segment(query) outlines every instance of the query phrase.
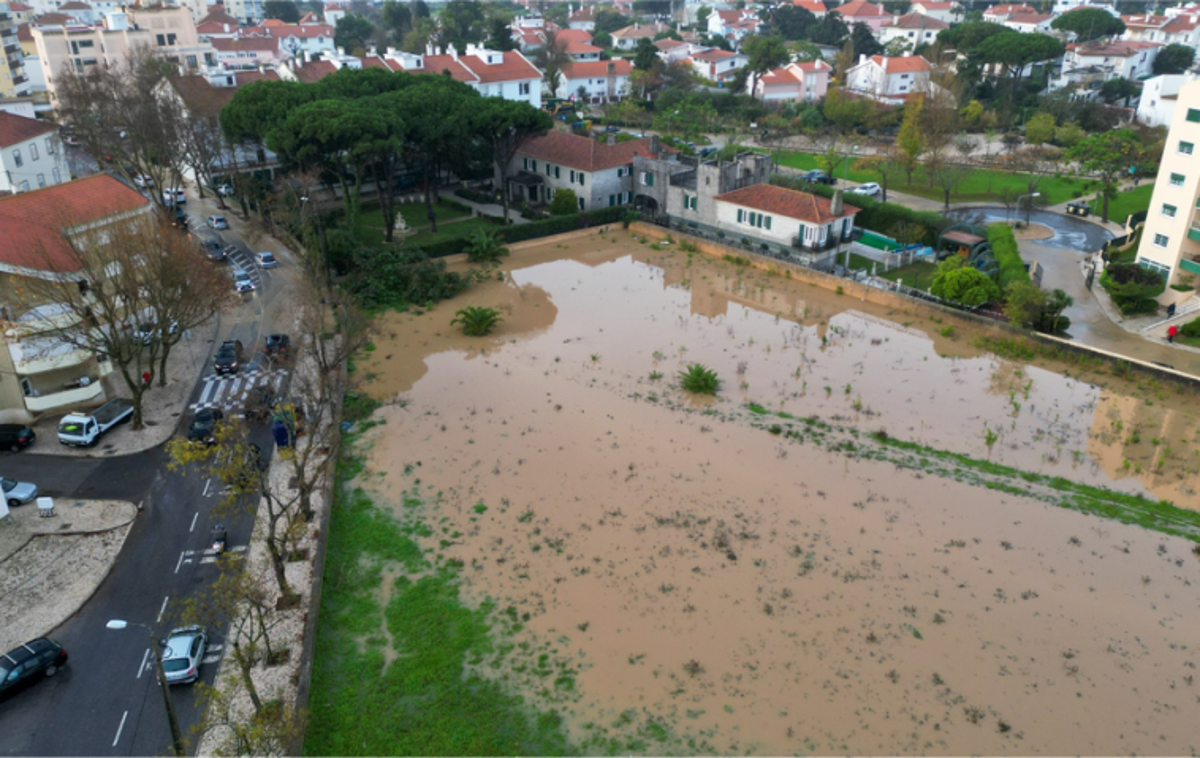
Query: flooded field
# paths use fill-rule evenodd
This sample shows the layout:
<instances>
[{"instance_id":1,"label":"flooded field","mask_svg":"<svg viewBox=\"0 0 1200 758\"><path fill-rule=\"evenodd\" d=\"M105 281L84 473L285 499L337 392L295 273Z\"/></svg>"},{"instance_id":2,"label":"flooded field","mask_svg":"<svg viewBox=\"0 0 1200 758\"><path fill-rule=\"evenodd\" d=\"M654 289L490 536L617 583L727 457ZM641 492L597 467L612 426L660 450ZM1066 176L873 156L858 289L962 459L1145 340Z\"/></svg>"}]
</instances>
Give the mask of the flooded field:
<instances>
[{"instance_id":1,"label":"flooded field","mask_svg":"<svg viewBox=\"0 0 1200 758\"><path fill-rule=\"evenodd\" d=\"M357 369L366 391L387 404L360 441L365 466L355 481L401 521L422 523L422 547L460 569L469 602L497 607L497 654L474 662L477 671L524 695L535 707L560 710L572 741L591 753L1196 753L1195 628L1200 616L1192 587L1200 564L1189 541L1058 507L1107 489L1115 502L1167 501L1194 510L1200 458L1196 397L1168 387L1039 360L1013 362L982 353L968 327L875 305L730 261L654 247L621 231L529 246L504 261L503 275L425 313L385 315ZM488 338L466 338L449 325L455 309L472 304L500 307L506 319ZM697 400L679 390L675 374L694 361L716 370L725 385L716 399ZM378 603L387 608L400 565L385 567Z\"/></svg>"}]
</instances>

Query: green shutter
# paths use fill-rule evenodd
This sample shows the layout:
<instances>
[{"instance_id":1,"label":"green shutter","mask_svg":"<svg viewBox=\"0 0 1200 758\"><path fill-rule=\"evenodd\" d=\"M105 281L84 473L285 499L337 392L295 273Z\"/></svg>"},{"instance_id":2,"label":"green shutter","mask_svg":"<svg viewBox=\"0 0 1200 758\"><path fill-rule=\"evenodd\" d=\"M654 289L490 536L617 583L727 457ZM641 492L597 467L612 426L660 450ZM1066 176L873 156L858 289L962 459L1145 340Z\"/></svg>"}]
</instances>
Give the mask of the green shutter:
<instances>
[{"instance_id":1,"label":"green shutter","mask_svg":"<svg viewBox=\"0 0 1200 758\"><path fill-rule=\"evenodd\" d=\"M1194 148L1194 144L1190 142L1181 141L1179 144L1179 152L1184 154L1189 155L1193 154Z\"/></svg>"},{"instance_id":2,"label":"green shutter","mask_svg":"<svg viewBox=\"0 0 1200 758\"><path fill-rule=\"evenodd\" d=\"M609 196L609 207L612 207L616 205L616 196L611 194Z\"/></svg>"},{"instance_id":3,"label":"green shutter","mask_svg":"<svg viewBox=\"0 0 1200 758\"><path fill-rule=\"evenodd\" d=\"M554 169L554 176L556 179L561 177L560 166L555 166Z\"/></svg>"},{"instance_id":4,"label":"green shutter","mask_svg":"<svg viewBox=\"0 0 1200 758\"><path fill-rule=\"evenodd\" d=\"M772 229L771 228L771 218L773 217L767 216L765 220L765 228L768 230Z\"/></svg>"},{"instance_id":5,"label":"green shutter","mask_svg":"<svg viewBox=\"0 0 1200 758\"><path fill-rule=\"evenodd\" d=\"M646 176L647 180L646 182L647 186L654 186L654 174L648 172Z\"/></svg>"},{"instance_id":6,"label":"green shutter","mask_svg":"<svg viewBox=\"0 0 1200 758\"><path fill-rule=\"evenodd\" d=\"M1170 176L1170 184L1177 186L1182 186L1185 181L1185 176L1181 174L1171 173Z\"/></svg>"},{"instance_id":7,"label":"green shutter","mask_svg":"<svg viewBox=\"0 0 1200 758\"><path fill-rule=\"evenodd\" d=\"M579 184L582 186L586 185L585 184L585 174L581 172L580 171L579 178Z\"/></svg>"},{"instance_id":8,"label":"green shutter","mask_svg":"<svg viewBox=\"0 0 1200 758\"><path fill-rule=\"evenodd\" d=\"M1186 120L1189 122L1200 123L1200 109L1189 108L1187 111Z\"/></svg>"},{"instance_id":9,"label":"green shutter","mask_svg":"<svg viewBox=\"0 0 1200 758\"><path fill-rule=\"evenodd\" d=\"M737 220L738 224L743 222L744 212L742 209L738 209L737 214Z\"/></svg>"}]
</instances>

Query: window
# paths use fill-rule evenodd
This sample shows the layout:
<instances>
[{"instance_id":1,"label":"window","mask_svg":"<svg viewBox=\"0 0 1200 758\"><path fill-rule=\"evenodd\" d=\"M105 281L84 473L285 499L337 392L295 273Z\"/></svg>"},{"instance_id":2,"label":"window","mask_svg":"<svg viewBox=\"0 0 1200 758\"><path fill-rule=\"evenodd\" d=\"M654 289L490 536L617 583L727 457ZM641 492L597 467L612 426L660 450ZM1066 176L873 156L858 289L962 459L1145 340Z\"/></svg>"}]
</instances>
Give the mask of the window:
<instances>
[{"instance_id":1,"label":"window","mask_svg":"<svg viewBox=\"0 0 1200 758\"><path fill-rule=\"evenodd\" d=\"M1169 217L1175 217L1177 209L1176 206L1168 204L1163 204L1162 209L1162 214Z\"/></svg>"},{"instance_id":2,"label":"window","mask_svg":"<svg viewBox=\"0 0 1200 758\"><path fill-rule=\"evenodd\" d=\"M19 191L26 192L30 190L30 186L28 181L22 181L19 185Z\"/></svg>"},{"instance_id":3,"label":"window","mask_svg":"<svg viewBox=\"0 0 1200 758\"><path fill-rule=\"evenodd\" d=\"M36 143L30 143L29 147L32 161L36 161L39 160L39 152Z\"/></svg>"},{"instance_id":4,"label":"window","mask_svg":"<svg viewBox=\"0 0 1200 758\"><path fill-rule=\"evenodd\" d=\"M578 204L580 212L581 211L585 210L585 201L582 197L578 199Z\"/></svg>"},{"instance_id":5,"label":"window","mask_svg":"<svg viewBox=\"0 0 1200 758\"><path fill-rule=\"evenodd\" d=\"M537 170L537 163L536 159L532 159L530 162L531 171L536 172Z\"/></svg>"},{"instance_id":6,"label":"window","mask_svg":"<svg viewBox=\"0 0 1200 758\"><path fill-rule=\"evenodd\" d=\"M576 179L576 173L573 169L572 171L571 169L569 177L569 182L571 183L575 183Z\"/></svg>"},{"instance_id":7,"label":"window","mask_svg":"<svg viewBox=\"0 0 1200 758\"><path fill-rule=\"evenodd\" d=\"M530 95L530 84L527 82L520 82L519 85L519 95Z\"/></svg>"},{"instance_id":8,"label":"window","mask_svg":"<svg viewBox=\"0 0 1200 758\"><path fill-rule=\"evenodd\" d=\"M553 173L551 164L547 163L545 167L545 172L547 176L552 176Z\"/></svg>"},{"instance_id":9,"label":"window","mask_svg":"<svg viewBox=\"0 0 1200 758\"><path fill-rule=\"evenodd\" d=\"M609 207L614 207L617 203L617 195L613 194L610 194L608 200L609 198Z\"/></svg>"},{"instance_id":10,"label":"window","mask_svg":"<svg viewBox=\"0 0 1200 758\"><path fill-rule=\"evenodd\" d=\"M578 176L578 180L581 187L585 185L585 175L583 172L579 172Z\"/></svg>"},{"instance_id":11,"label":"window","mask_svg":"<svg viewBox=\"0 0 1200 758\"><path fill-rule=\"evenodd\" d=\"M741 209L737 209L737 223L743 223L745 212Z\"/></svg>"},{"instance_id":12,"label":"window","mask_svg":"<svg viewBox=\"0 0 1200 758\"><path fill-rule=\"evenodd\" d=\"M15 167L23 167L23 160L19 149L15 149L12 151Z\"/></svg>"},{"instance_id":13,"label":"window","mask_svg":"<svg viewBox=\"0 0 1200 758\"><path fill-rule=\"evenodd\" d=\"M765 219L765 228L770 231L771 227L772 217L770 216L766 216Z\"/></svg>"},{"instance_id":14,"label":"window","mask_svg":"<svg viewBox=\"0 0 1200 758\"><path fill-rule=\"evenodd\" d=\"M1170 277L1171 267L1158 262L1146 259L1139 259L1136 261L1139 266L1156 272L1162 275L1164 279L1169 280Z\"/></svg>"},{"instance_id":15,"label":"window","mask_svg":"<svg viewBox=\"0 0 1200 758\"><path fill-rule=\"evenodd\" d=\"M53 180L56 184L61 182L61 175L59 169L56 167L52 169Z\"/></svg>"},{"instance_id":16,"label":"window","mask_svg":"<svg viewBox=\"0 0 1200 758\"><path fill-rule=\"evenodd\" d=\"M624 167L618 167L617 172L617 177L620 178L624 176L626 171Z\"/></svg>"},{"instance_id":17,"label":"window","mask_svg":"<svg viewBox=\"0 0 1200 758\"><path fill-rule=\"evenodd\" d=\"M641 183L646 186L654 186L654 174L647 172L641 172Z\"/></svg>"},{"instance_id":18,"label":"window","mask_svg":"<svg viewBox=\"0 0 1200 758\"><path fill-rule=\"evenodd\" d=\"M1154 239L1154 245L1165 248L1169 242L1169 238L1165 235L1159 234L1155 234Z\"/></svg>"},{"instance_id":19,"label":"window","mask_svg":"<svg viewBox=\"0 0 1200 758\"><path fill-rule=\"evenodd\" d=\"M1194 150L1194 145L1193 143L1181 141L1178 148L1178 152L1185 155L1192 155Z\"/></svg>"},{"instance_id":20,"label":"window","mask_svg":"<svg viewBox=\"0 0 1200 758\"><path fill-rule=\"evenodd\" d=\"M1200 123L1200 109L1188 108L1186 116L1187 122Z\"/></svg>"},{"instance_id":21,"label":"window","mask_svg":"<svg viewBox=\"0 0 1200 758\"><path fill-rule=\"evenodd\" d=\"M156 37L156 41L158 46L166 46L166 37L162 34L157 34Z\"/></svg>"},{"instance_id":22,"label":"window","mask_svg":"<svg viewBox=\"0 0 1200 758\"><path fill-rule=\"evenodd\" d=\"M1185 180L1185 176L1181 174L1171 173L1170 176L1170 184L1174 186L1183 186Z\"/></svg>"},{"instance_id":23,"label":"window","mask_svg":"<svg viewBox=\"0 0 1200 758\"><path fill-rule=\"evenodd\" d=\"M522 167L525 171L529 169L529 159L527 158L523 158L522 161Z\"/></svg>"},{"instance_id":24,"label":"window","mask_svg":"<svg viewBox=\"0 0 1200 758\"><path fill-rule=\"evenodd\" d=\"M37 176L38 187L45 187L46 185L45 177L44 173L38 173Z\"/></svg>"}]
</instances>

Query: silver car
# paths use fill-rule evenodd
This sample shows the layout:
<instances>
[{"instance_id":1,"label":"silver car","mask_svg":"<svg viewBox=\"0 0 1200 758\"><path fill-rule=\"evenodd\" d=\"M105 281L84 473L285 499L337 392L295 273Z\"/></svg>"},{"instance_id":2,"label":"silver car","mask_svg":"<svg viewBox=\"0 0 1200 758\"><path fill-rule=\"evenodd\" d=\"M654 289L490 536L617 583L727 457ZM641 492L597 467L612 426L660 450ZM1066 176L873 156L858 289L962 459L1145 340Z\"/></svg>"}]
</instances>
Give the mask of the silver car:
<instances>
[{"instance_id":1,"label":"silver car","mask_svg":"<svg viewBox=\"0 0 1200 758\"><path fill-rule=\"evenodd\" d=\"M14 507L31 502L38 496L38 489L36 485L7 478L0 478L0 484L3 490L5 499L10 507Z\"/></svg>"},{"instance_id":2,"label":"silver car","mask_svg":"<svg viewBox=\"0 0 1200 758\"><path fill-rule=\"evenodd\" d=\"M187 683L195 682L199 677L199 668L203 660L207 647L207 635L204 626L194 625L192 626L172 629L162 652L162 662L164 675L168 684Z\"/></svg>"},{"instance_id":3,"label":"silver car","mask_svg":"<svg viewBox=\"0 0 1200 758\"><path fill-rule=\"evenodd\" d=\"M245 270L238 268L233 271L234 288L237 293L253 292L256 288L254 282Z\"/></svg>"}]
</instances>

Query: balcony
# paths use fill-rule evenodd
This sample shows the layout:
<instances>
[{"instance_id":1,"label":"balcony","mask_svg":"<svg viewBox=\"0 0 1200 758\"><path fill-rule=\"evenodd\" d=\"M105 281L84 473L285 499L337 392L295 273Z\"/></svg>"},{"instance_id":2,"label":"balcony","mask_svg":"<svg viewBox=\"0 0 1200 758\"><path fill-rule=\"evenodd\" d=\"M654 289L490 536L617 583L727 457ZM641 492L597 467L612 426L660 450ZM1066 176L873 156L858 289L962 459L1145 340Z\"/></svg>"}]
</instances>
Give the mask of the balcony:
<instances>
[{"instance_id":1,"label":"balcony","mask_svg":"<svg viewBox=\"0 0 1200 758\"><path fill-rule=\"evenodd\" d=\"M1194 213L1187 234L1188 238L1194 241L1200 242L1200 209Z\"/></svg>"},{"instance_id":2,"label":"balcony","mask_svg":"<svg viewBox=\"0 0 1200 758\"><path fill-rule=\"evenodd\" d=\"M862 236L860 230L857 234L853 233L844 236L840 239L835 235L829 235L823 243L811 244L807 244L799 237L794 238L792 246L797 249L806 252L822 252L834 249L840 244L844 244L849 242Z\"/></svg>"},{"instance_id":3,"label":"balcony","mask_svg":"<svg viewBox=\"0 0 1200 758\"><path fill-rule=\"evenodd\" d=\"M28 396L24 397L26 409L32 413L42 413L50 410L68 408L73 406L84 405L99 398L103 395L102 382L94 381L87 386L36 396Z\"/></svg>"}]
</instances>

